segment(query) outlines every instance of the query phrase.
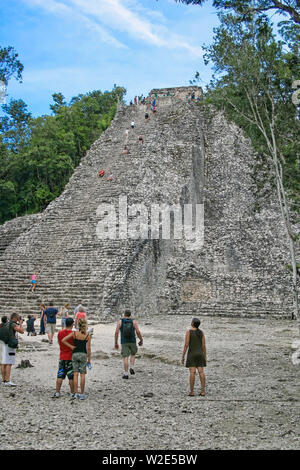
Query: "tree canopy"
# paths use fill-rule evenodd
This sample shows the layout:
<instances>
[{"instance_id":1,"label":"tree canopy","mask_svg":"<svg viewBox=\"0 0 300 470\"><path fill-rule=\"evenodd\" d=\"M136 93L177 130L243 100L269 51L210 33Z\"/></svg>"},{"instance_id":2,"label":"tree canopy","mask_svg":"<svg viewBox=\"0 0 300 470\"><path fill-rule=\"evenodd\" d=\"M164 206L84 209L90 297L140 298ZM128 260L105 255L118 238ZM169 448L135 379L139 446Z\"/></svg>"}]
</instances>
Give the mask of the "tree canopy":
<instances>
[{"instance_id":1,"label":"tree canopy","mask_svg":"<svg viewBox=\"0 0 300 470\"><path fill-rule=\"evenodd\" d=\"M18 55L12 46L4 48L0 47L0 81L4 82L5 85L7 85L8 81L13 77L20 82L22 81L22 74L24 67L18 59Z\"/></svg>"},{"instance_id":2,"label":"tree canopy","mask_svg":"<svg viewBox=\"0 0 300 470\"><path fill-rule=\"evenodd\" d=\"M296 24L300 24L300 5L299 0L224 0L213 0L213 6L219 9L229 10L241 16L245 19L250 18L253 14L253 12L263 13L269 11L275 12L288 17ZM200 5L204 4L206 0L176 0L176 1L187 4Z\"/></svg>"}]
</instances>

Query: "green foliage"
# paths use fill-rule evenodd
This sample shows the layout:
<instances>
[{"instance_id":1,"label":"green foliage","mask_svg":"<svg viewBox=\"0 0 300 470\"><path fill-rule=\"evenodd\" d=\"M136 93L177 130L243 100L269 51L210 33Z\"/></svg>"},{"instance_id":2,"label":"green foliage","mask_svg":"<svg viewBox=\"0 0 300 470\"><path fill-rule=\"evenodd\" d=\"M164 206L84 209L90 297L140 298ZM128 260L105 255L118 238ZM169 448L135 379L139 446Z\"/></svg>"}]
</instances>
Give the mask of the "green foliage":
<instances>
[{"instance_id":1,"label":"green foliage","mask_svg":"<svg viewBox=\"0 0 300 470\"><path fill-rule=\"evenodd\" d=\"M0 119L0 224L14 217L43 210L52 200L60 195L74 170L91 145L109 125L116 111L118 101L122 101L125 90L119 86L108 92L95 91L72 98L68 105L62 93L54 93L53 98L53 104L49 105L54 115L49 115L33 118L27 110L26 104L21 100L13 100L7 105L1 106L6 115Z\"/></svg>"},{"instance_id":2,"label":"green foliage","mask_svg":"<svg viewBox=\"0 0 300 470\"><path fill-rule=\"evenodd\" d=\"M260 14L264 12L276 13L283 15L296 24L300 24L300 7L299 0L254 0L213 0L212 5L218 9L228 10L234 13L241 20L251 20L254 12ZM206 0L176 0L176 1L187 4L200 5L204 4Z\"/></svg>"},{"instance_id":3,"label":"green foliage","mask_svg":"<svg viewBox=\"0 0 300 470\"><path fill-rule=\"evenodd\" d=\"M18 55L15 51L13 47L9 46L4 48L0 47L0 81L3 81L7 86L8 81L14 76L20 83L22 80L22 74L24 67L18 59Z\"/></svg>"}]
</instances>

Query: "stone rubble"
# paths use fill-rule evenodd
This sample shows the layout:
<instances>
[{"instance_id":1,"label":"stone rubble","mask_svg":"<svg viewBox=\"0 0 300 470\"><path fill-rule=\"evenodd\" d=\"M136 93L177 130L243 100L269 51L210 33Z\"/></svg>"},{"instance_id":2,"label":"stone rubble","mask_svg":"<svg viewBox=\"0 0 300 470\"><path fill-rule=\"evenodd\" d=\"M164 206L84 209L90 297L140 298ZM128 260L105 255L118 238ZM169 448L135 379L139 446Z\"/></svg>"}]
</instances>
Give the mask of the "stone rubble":
<instances>
[{"instance_id":1,"label":"stone rubble","mask_svg":"<svg viewBox=\"0 0 300 470\"><path fill-rule=\"evenodd\" d=\"M58 359L58 346L55 335L54 346L48 346L47 351L35 350L24 347L38 340L33 337L21 336L17 361L28 360L35 367L23 369L12 368L12 380L18 385L13 390L0 384L0 400L3 405L0 410L0 448L14 450L17 442L20 450L70 449L145 450L260 449L300 450L299 391L299 366L292 365L291 356L291 343L297 335L296 323L288 320L236 318L203 317L200 328L205 332L207 346L206 397L200 397L200 380L196 379L195 398L188 397L189 385L189 370L180 364L185 332L191 321L191 315L154 316L149 326L143 318L137 320L144 338L144 346L139 348L134 375L126 381L122 380L122 357L112 349L116 323L99 324L94 326L94 335L92 341L92 369L87 373L86 382L87 401L70 400L67 380L62 385L62 396L58 399L52 398L55 388ZM8 438L12 431L14 440ZM105 356L97 355L100 350Z\"/></svg>"}]
</instances>

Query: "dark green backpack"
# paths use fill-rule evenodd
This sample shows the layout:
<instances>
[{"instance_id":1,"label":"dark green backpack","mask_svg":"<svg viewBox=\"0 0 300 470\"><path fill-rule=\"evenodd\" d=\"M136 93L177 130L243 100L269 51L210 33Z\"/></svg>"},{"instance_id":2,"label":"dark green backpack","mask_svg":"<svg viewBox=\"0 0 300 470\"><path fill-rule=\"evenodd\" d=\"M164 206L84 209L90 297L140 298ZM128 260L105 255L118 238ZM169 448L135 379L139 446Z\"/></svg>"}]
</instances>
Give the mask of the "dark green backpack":
<instances>
[{"instance_id":1,"label":"dark green backpack","mask_svg":"<svg viewBox=\"0 0 300 470\"><path fill-rule=\"evenodd\" d=\"M18 346L18 340L15 336L15 334L13 330L13 322L9 321L0 328L0 340L1 340L11 348L15 350Z\"/></svg>"},{"instance_id":2,"label":"dark green backpack","mask_svg":"<svg viewBox=\"0 0 300 470\"><path fill-rule=\"evenodd\" d=\"M132 319L128 320L126 319L122 319L122 332L123 338L128 339L132 338L134 334L134 330L133 321Z\"/></svg>"},{"instance_id":3,"label":"dark green backpack","mask_svg":"<svg viewBox=\"0 0 300 470\"><path fill-rule=\"evenodd\" d=\"M9 336L9 332L8 323L5 323L0 329L0 340L4 342L6 344L8 344Z\"/></svg>"}]
</instances>

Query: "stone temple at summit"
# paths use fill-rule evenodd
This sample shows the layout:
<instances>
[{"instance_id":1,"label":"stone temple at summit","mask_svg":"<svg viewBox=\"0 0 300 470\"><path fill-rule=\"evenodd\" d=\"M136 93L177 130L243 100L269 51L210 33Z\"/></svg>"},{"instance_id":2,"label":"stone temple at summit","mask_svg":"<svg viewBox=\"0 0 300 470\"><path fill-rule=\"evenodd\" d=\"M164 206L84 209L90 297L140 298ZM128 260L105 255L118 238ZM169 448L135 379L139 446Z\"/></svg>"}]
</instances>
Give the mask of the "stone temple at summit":
<instances>
[{"instance_id":1,"label":"stone temple at summit","mask_svg":"<svg viewBox=\"0 0 300 470\"><path fill-rule=\"evenodd\" d=\"M50 203L43 213L17 218L0 226L0 296L3 313L38 313L40 302L47 303L51 300L59 307L68 302L74 307L79 301L87 308L90 316L105 321L116 319L128 306L138 316L185 314L197 315L256 316L272 315L282 317L292 316L293 304L291 274L287 268L289 255L285 233L275 192L262 168L249 140L236 125L227 121L222 113L201 103L202 91L198 86L151 90L150 95L156 102L158 110L154 113L143 104L130 106L120 105L110 126L92 146L74 172L60 197ZM30 276L37 272L38 282L36 292L30 293ZM103 179L97 175L100 169L106 171ZM191 226L187 224L188 214L193 214ZM130 125L133 120L136 124L133 130ZM122 152L126 143L128 152ZM129 132L126 142L126 128Z\"/></svg>"}]
</instances>

